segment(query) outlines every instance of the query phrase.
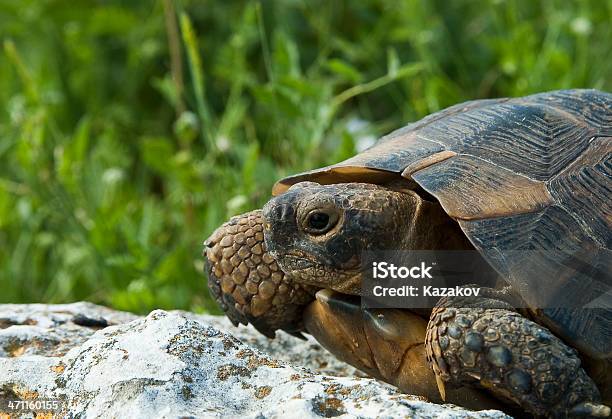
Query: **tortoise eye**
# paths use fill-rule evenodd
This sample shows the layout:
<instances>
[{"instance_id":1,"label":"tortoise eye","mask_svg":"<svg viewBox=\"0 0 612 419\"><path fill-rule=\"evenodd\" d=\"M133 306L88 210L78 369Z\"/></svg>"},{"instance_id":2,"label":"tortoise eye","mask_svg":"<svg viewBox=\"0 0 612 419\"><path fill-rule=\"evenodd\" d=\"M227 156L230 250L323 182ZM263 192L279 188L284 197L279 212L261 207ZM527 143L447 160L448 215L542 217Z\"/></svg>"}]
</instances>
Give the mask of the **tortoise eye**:
<instances>
[{"instance_id":1,"label":"tortoise eye","mask_svg":"<svg viewBox=\"0 0 612 419\"><path fill-rule=\"evenodd\" d=\"M318 209L310 212L305 218L304 227L305 231L313 235L321 235L331 230L337 223L339 218L337 212L330 209Z\"/></svg>"}]
</instances>

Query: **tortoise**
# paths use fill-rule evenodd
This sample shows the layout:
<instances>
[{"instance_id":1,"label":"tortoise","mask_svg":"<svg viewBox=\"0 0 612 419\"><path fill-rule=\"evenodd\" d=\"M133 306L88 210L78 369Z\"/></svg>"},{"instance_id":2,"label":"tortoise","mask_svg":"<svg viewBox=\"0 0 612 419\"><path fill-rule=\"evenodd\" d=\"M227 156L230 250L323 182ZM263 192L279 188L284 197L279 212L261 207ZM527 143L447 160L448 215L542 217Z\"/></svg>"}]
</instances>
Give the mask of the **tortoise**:
<instances>
[{"instance_id":1,"label":"tortoise","mask_svg":"<svg viewBox=\"0 0 612 419\"><path fill-rule=\"evenodd\" d=\"M612 303L611 282L612 206L612 95L601 91L577 89L547 92L524 97L474 100L449 107L383 137L370 148L343 162L285 178L274 184L271 200L261 209L233 218L216 230L204 244L210 291L234 325L251 323L266 336L273 337L278 328L299 337L308 332L338 358L407 392L439 402L445 400L476 409L498 407L512 413L551 417L609 417L612 400ZM430 250L476 250L497 274L497 278L483 284L480 297L442 297L433 309L365 308L359 305L364 273L362 254L371 249Z\"/></svg>"}]
</instances>

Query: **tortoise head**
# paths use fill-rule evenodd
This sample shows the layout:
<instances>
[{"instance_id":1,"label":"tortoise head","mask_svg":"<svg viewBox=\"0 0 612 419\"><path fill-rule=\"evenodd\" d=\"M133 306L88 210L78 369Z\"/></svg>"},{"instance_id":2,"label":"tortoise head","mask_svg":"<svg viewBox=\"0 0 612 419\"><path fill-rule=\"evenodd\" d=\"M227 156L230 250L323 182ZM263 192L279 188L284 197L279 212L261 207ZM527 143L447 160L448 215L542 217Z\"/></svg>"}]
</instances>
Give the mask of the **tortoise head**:
<instances>
[{"instance_id":1,"label":"tortoise head","mask_svg":"<svg viewBox=\"0 0 612 419\"><path fill-rule=\"evenodd\" d=\"M314 299L314 294L321 289L330 289L343 294L359 295L361 290L363 253L372 250L433 249L451 246L459 237L459 245L463 247L465 239L438 204L426 201L413 190L359 183L350 183L323 185L311 182L301 182L269 201L264 208L234 217L215 231L205 242L205 254L211 294L234 323L252 324L267 336L274 336L275 329L282 329L293 334L302 330L302 312Z\"/></svg>"},{"instance_id":2,"label":"tortoise head","mask_svg":"<svg viewBox=\"0 0 612 419\"><path fill-rule=\"evenodd\" d=\"M285 273L294 277L296 281L349 294L359 294L362 268L361 261L363 252L370 250L397 249L404 247L407 227L413 218L418 202L415 194L399 192L377 185L361 183L346 183L323 185L312 182L302 182L292 186L287 192L270 200L263 209L265 243L269 251Z\"/></svg>"}]
</instances>

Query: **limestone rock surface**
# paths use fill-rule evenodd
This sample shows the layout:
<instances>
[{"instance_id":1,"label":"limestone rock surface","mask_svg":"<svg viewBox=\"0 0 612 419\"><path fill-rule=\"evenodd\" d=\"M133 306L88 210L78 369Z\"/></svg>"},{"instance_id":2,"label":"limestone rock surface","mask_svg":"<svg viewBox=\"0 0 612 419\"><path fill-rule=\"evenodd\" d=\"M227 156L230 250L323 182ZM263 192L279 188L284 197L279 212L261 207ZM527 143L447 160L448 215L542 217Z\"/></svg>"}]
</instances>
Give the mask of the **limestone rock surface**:
<instances>
[{"instance_id":1,"label":"limestone rock surface","mask_svg":"<svg viewBox=\"0 0 612 419\"><path fill-rule=\"evenodd\" d=\"M413 396L401 394L386 384L362 376L353 368L337 360L311 339L303 341L280 332L273 341L265 338L249 327L234 328L226 318L175 311L171 312L157 310L144 317L117 311L87 303L60 305L0 305L0 399L35 402L58 401L57 417L110 418L196 418L219 417L274 418L294 417L299 418L337 417L507 418L499 411L472 412L455 406L432 404ZM0 406L0 415L8 409ZM38 412L35 404L29 404Z\"/></svg>"}]
</instances>

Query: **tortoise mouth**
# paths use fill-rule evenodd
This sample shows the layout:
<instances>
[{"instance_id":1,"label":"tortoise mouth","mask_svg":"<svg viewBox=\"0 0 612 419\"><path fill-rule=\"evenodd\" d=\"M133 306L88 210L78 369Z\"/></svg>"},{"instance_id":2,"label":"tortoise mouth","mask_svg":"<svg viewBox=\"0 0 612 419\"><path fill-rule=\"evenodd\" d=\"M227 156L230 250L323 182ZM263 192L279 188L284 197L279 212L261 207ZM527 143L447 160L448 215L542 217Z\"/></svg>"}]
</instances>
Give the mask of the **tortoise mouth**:
<instances>
[{"instance_id":1,"label":"tortoise mouth","mask_svg":"<svg viewBox=\"0 0 612 419\"><path fill-rule=\"evenodd\" d=\"M339 270L334 268L327 264L323 263L315 257L299 250L292 249L284 252L278 251L270 251L270 255L275 259L279 266L285 274L293 278L294 282L303 284L322 289L328 289L338 293L349 295L360 295L362 274L361 269L352 270L344 268Z\"/></svg>"},{"instance_id":2,"label":"tortoise mouth","mask_svg":"<svg viewBox=\"0 0 612 419\"><path fill-rule=\"evenodd\" d=\"M311 275L315 278L327 274L331 274L332 269L313 256L299 250L292 249L285 251L273 250L269 251L270 255L275 259L279 266L285 274L296 276L303 282L308 282L307 279Z\"/></svg>"},{"instance_id":3,"label":"tortoise mouth","mask_svg":"<svg viewBox=\"0 0 612 419\"><path fill-rule=\"evenodd\" d=\"M279 263L284 272L297 271L310 268L321 265L316 259L303 252L295 250L284 252L274 250L270 252L271 256Z\"/></svg>"},{"instance_id":4,"label":"tortoise mouth","mask_svg":"<svg viewBox=\"0 0 612 419\"><path fill-rule=\"evenodd\" d=\"M318 264L313 261L297 257L291 256L285 256L279 264L283 270L287 273L295 273L302 272L306 270L317 269Z\"/></svg>"}]
</instances>

